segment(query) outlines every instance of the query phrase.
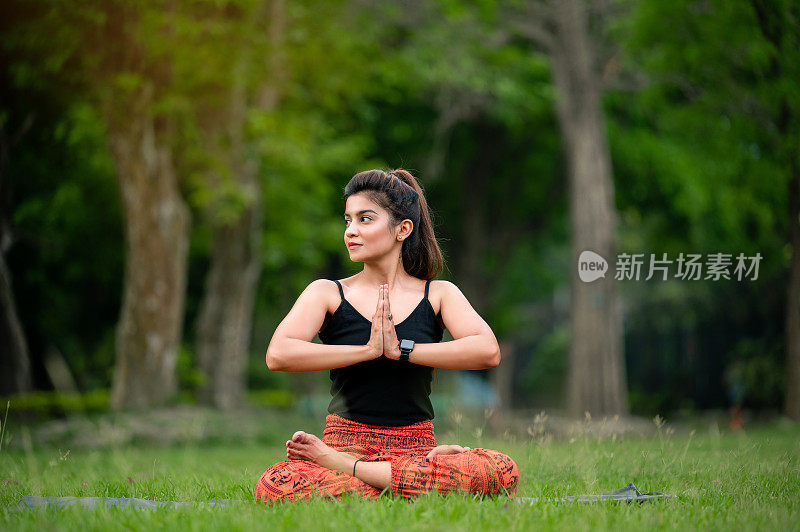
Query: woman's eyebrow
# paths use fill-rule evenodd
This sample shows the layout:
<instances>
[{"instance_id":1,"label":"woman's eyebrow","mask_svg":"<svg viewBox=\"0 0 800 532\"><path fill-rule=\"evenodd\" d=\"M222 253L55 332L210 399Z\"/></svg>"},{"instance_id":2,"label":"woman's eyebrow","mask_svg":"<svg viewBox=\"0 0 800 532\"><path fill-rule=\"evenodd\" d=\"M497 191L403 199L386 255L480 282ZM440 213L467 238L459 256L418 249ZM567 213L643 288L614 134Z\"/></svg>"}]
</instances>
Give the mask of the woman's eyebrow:
<instances>
[{"instance_id":1,"label":"woman's eyebrow","mask_svg":"<svg viewBox=\"0 0 800 532\"><path fill-rule=\"evenodd\" d=\"M365 213L369 213L367 212L373 213L377 215L378 214L376 211L368 209L364 210L362 210L357 213L358 216L360 216L364 214ZM347 212L346 213L345 211L344 216L349 216Z\"/></svg>"}]
</instances>

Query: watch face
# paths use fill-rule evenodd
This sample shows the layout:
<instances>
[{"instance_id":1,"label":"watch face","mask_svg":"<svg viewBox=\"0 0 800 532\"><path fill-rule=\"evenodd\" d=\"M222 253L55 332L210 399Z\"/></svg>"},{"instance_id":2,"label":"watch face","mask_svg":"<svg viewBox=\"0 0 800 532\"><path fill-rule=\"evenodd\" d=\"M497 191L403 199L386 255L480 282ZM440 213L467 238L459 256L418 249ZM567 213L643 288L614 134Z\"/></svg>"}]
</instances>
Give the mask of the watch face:
<instances>
[{"instance_id":1,"label":"watch face","mask_svg":"<svg viewBox=\"0 0 800 532\"><path fill-rule=\"evenodd\" d=\"M405 349L409 350L413 349L414 343L413 341L407 339L403 339L400 344L400 348L401 350Z\"/></svg>"}]
</instances>

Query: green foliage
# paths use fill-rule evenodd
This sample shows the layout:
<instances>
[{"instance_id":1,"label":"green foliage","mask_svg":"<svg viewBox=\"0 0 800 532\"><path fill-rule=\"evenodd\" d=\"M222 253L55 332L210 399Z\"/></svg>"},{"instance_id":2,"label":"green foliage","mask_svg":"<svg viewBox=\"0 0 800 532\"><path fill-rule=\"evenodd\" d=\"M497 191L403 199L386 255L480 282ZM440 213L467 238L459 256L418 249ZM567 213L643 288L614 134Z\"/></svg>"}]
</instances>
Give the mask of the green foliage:
<instances>
[{"instance_id":1,"label":"green foliage","mask_svg":"<svg viewBox=\"0 0 800 532\"><path fill-rule=\"evenodd\" d=\"M108 385L104 371L113 363L113 351L105 344L118 317L121 288L123 251L120 205L112 164L105 147L105 130L91 107L77 103L51 124L36 130L21 149L16 151L10 163L11 185L17 200L12 216L12 225L17 242L7 257L13 271L19 272L14 281L18 309L27 332L32 353L41 352L52 347L61 351L81 385L90 388Z\"/></svg>"},{"instance_id":2,"label":"green foliage","mask_svg":"<svg viewBox=\"0 0 800 532\"><path fill-rule=\"evenodd\" d=\"M39 391L0 398L3 405L10 401L9 417L24 419L29 421L36 420L43 420L57 416L106 412L110 403L110 393L108 389L98 389L83 393L63 393L52 391Z\"/></svg>"},{"instance_id":3,"label":"green foliage","mask_svg":"<svg viewBox=\"0 0 800 532\"><path fill-rule=\"evenodd\" d=\"M795 119L786 125L782 112L797 113L797 86L784 83L797 64L797 51L797 28L783 18L789 11L786 2L765 3L767 25L777 23L786 41L777 46L761 23L752 2L707 3L688 0L679 2L639 2L626 4L631 14L616 19L611 34L621 47L622 78L636 80L636 90L615 89L606 98L610 143L615 170L617 204L621 217L619 252L668 254L674 259L678 253L730 253L762 256L758 282L677 282L622 285L621 292L631 310L627 319L627 352L633 412L670 411L694 400L701 407L709 406L709 389L728 404L731 382L722 382L723 368L730 364L732 374L761 375L769 391L753 394L751 406L777 406L780 401L777 391L783 364L778 353L782 338L782 312L788 256L787 186L791 167L785 151L798 139Z\"/></svg>"},{"instance_id":4,"label":"green foliage","mask_svg":"<svg viewBox=\"0 0 800 532\"><path fill-rule=\"evenodd\" d=\"M255 390L248 393L248 402L253 405L260 406L287 408L292 407L296 399L288 390L274 389L265 389L263 390Z\"/></svg>"},{"instance_id":5,"label":"green foliage","mask_svg":"<svg viewBox=\"0 0 800 532\"><path fill-rule=\"evenodd\" d=\"M561 406L567 374L567 366L570 335L568 326L564 324L547 333L543 333L543 338L527 357L523 357L523 364L525 364L521 370L520 381L521 386L528 391L526 395L526 404L540 406Z\"/></svg>"},{"instance_id":6,"label":"green foliage","mask_svg":"<svg viewBox=\"0 0 800 532\"><path fill-rule=\"evenodd\" d=\"M547 56L516 35L499 3L449 0L417 3L412 11L399 4L306 0L283 3L283 38L268 1L236 0L210 2L28 1L4 5L2 53L8 59L0 118L11 133L33 115L33 128L10 153L11 227L17 239L8 254L19 310L35 360L52 345L62 352L83 390L108 387L114 362L114 330L122 295L123 232L114 165L108 153L106 120L131 112L125 98L146 85L155 91L149 112L169 127L181 188L193 210L185 337L178 361L178 380L188 392L200 385L189 346L215 227L233 223L257 199L263 207L262 264L249 369L251 386L285 391L296 377L267 371L262 357L267 341L300 292L313 278L358 271L343 249L342 188L356 171L382 166L411 168L424 185L447 263L443 277L458 283L463 267L462 244L473 216L482 216L479 275L486 281L483 314L497 335L528 345L517 384L527 396L553 401L566 368L569 266L569 212L561 141L553 115L554 93ZM634 88L612 85L604 100L620 221L618 251L656 253L761 252L759 283L622 283L620 290L628 309L626 343L634 412L726 405L723 371L746 382L753 405L775 407L781 384L781 321L788 259L786 186L792 151L798 143L798 120L781 121L782 115L798 117L798 45L787 2L764 3L769 24L762 26L750 2L630 2L612 22L611 35L623 78L638 81ZM689 398L689 374L708 381L715 399ZM254 165L259 197L240 178L242 162ZM703 356L687 370L690 337ZM247 96L235 114L231 102L238 90ZM481 213L464 208L479 193Z\"/></svg>"},{"instance_id":7,"label":"green foliage","mask_svg":"<svg viewBox=\"0 0 800 532\"><path fill-rule=\"evenodd\" d=\"M196 367L194 354L189 345L182 343L178 351L176 372L177 372L178 383L179 389L191 393L195 392L201 387L207 384L208 377Z\"/></svg>"},{"instance_id":8,"label":"green foliage","mask_svg":"<svg viewBox=\"0 0 800 532\"><path fill-rule=\"evenodd\" d=\"M773 346L765 345L764 339L744 339L738 343L732 355L733 360L726 369L726 379L742 394L738 399L748 406L753 407L762 407L779 403L784 391L783 353L779 346Z\"/></svg>"},{"instance_id":9,"label":"green foliage","mask_svg":"<svg viewBox=\"0 0 800 532\"><path fill-rule=\"evenodd\" d=\"M785 269L778 251L783 245L787 225L785 196L789 170L774 131L779 119L776 107L783 98L795 98L783 93L783 84L768 71L776 50L761 32L752 5L740 2L715 4L688 1L682 2L639 2L629 17L619 21L618 34L624 45L629 68L638 70L647 83L632 102L628 94L619 92L610 96L613 151L620 180L618 204L622 212L635 208L649 217L653 211L665 212L669 227L662 227L645 238L637 225L629 230L641 239L670 242L678 235L688 235L680 240L698 249L732 249L750 251L757 249L774 260L764 266L773 272ZM790 64L788 56L779 60Z\"/></svg>"}]
</instances>

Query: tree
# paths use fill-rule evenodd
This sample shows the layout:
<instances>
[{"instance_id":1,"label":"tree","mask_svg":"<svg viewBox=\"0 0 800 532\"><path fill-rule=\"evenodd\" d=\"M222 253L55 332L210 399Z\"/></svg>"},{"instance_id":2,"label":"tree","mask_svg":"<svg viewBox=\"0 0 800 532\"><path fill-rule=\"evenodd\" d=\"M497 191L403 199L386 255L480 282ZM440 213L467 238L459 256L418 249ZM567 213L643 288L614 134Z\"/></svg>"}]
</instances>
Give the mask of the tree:
<instances>
[{"instance_id":1,"label":"tree","mask_svg":"<svg viewBox=\"0 0 800 532\"><path fill-rule=\"evenodd\" d=\"M800 59L798 48L800 44L800 9L796 3L767 0L753 0L752 4L762 36L771 45L768 70L763 74L766 82L775 84L774 101L777 105L771 118L772 142L778 159L784 166L787 173L787 191L789 238L791 253L788 284L786 293L785 344L786 373L784 413L792 419L800 420L800 125L800 96L795 85L800 69L797 63Z\"/></svg>"},{"instance_id":2,"label":"tree","mask_svg":"<svg viewBox=\"0 0 800 532\"><path fill-rule=\"evenodd\" d=\"M17 132L11 135L7 134L5 120L0 121L0 350L3 354L0 381L0 394L8 395L16 393L31 391L33 385L31 373L31 366L27 342L23 328L18 316L12 283L12 277L5 258L6 252L10 247L13 239L7 214L9 210L10 182L8 174L8 161L12 147L31 126L33 116L29 115Z\"/></svg>"},{"instance_id":3,"label":"tree","mask_svg":"<svg viewBox=\"0 0 800 532\"><path fill-rule=\"evenodd\" d=\"M110 50L104 57L101 80L110 82L110 89L101 91L100 101L108 128L108 138L118 177L123 206L126 257L122 306L116 339L116 361L111 398L112 408L145 407L165 402L177 392L176 366L178 346L182 329L190 216L180 192L173 154L174 120L167 114L157 114L156 110L172 81L172 66L168 56L149 56L146 42L150 37L157 42L169 39L171 9L165 13L166 20L158 20L159 6L134 8L123 4L106 6L103 12L104 22L98 29L101 40ZM157 21L155 29L146 25L154 14Z\"/></svg>"},{"instance_id":4,"label":"tree","mask_svg":"<svg viewBox=\"0 0 800 532\"><path fill-rule=\"evenodd\" d=\"M649 82L646 91L649 102L660 109L656 122L661 136L694 156L695 166L707 161L725 161L702 167L704 175L692 181L690 193L696 198L723 198L728 204L728 212L712 217L726 244L762 252L764 259L760 275L786 276L784 327L785 384L784 413L796 419L800 416L800 231L798 205L800 190L800 126L800 102L795 81L798 76L800 29L798 7L791 2L765 0L712 4L690 0L670 3L638 2L627 26L627 49L635 64L633 68L645 72ZM717 208L697 207L686 201L680 209L695 215L698 221ZM775 216L776 207L786 214Z\"/></svg>"},{"instance_id":5,"label":"tree","mask_svg":"<svg viewBox=\"0 0 800 532\"><path fill-rule=\"evenodd\" d=\"M23 64L17 72L22 78L34 79L44 73L48 78L72 89L86 101L90 101L103 119L108 148L114 163L123 210L126 257L122 307L116 333L116 364L112 394L112 406L116 408L157 404L170 398L176 391L175 364L182 323L189 220L188 210L180 195L173 159L172 146L174 120L165 104L172 81L168 42L176 11L174 2L152 2L133 7L128 3L111 0L72 5L44 0L24 3L15 9L20 15L12 36L17 49L43 59L39 72Z\"/></svg>"},{"instance_id":6,"label":"tree","mask_svg":"<svg viewBox=\"0 0 800 532\"><path fill-rule=\"evenodd\" d=\"M207 182L201 185L208 197L202 204L206 222L212 229L210 263L197 322L197 366L207 379L200 390L201 400L221 408L231 408L239 405L245 390L245 381L255 296L262 268L261 253L262 227L262 191L258 155L248 134L249 118L254 110L273 111L279 101L284 67L281 61L285 20L283 0L271 0L257 3L231 3L223 13L198 18L197 25L212 21L225 30L226 46L230 47L230 56L218 52L210 55L222 60L214 74L214 80L223 81L221 105L213 106L214 98L204 98L204 105L198 105L198 121L201 125L202 144L211 156L206 167Z\"/></svg>"},{"instance_id":7,"label":"tree","mask_svg":"<svg viewBox=\"0 0 800 532\"><path fill-rule=\"evenodd\" d=\"M564 0L543 3L531 2L525 6L526 13L518 25L519 30L546 50L551 60L553 82L557 90L556 112L563 139L569 185L571 242L571 266L577 268L579 254L585 250L594 251L610 262L616 260L615 235L617 224L611 163L602 108L603 85L595 63L595 50L598 45L592 40L587 19L587 6L580 0ZM571 336L567 390L567 411L576 416L586 411L596 414L626 414L628 410L622 335L622 323L614 279L609 275L591 283L581 282L574 268L571 277Z\"/></svg>"}]
</instances>

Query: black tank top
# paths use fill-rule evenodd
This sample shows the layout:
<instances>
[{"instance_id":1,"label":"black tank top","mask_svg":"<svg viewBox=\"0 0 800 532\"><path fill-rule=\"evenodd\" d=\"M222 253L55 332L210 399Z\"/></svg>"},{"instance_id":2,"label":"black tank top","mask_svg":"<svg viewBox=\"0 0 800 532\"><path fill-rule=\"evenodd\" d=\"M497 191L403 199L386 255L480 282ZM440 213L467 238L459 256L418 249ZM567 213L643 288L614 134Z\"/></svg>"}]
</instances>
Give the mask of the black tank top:
<instances>
[{"instance_id":1,"label":"black tank top","mask_svg":"<svg viewBox=\"0 0 800 532\"><path fill-rule=\"evenodd\" d=\"M351 420L367 424L387 426L401 426L434 418L434 412L430 399L433 368L429 366L400 362L382 356L376 359L330 370L332 398L328 408L328 413L334 413ZM370 337L371 321L358 312L345 298L340 282L335 279L342 301L318 335L324 344L351 345L365 345ZM429 279L426 283L424 297L408 317L395 326L398 339L410 339L417 343L438 343L442 339L443 329L428 299Z\"/></svg>"}]
</instances>

